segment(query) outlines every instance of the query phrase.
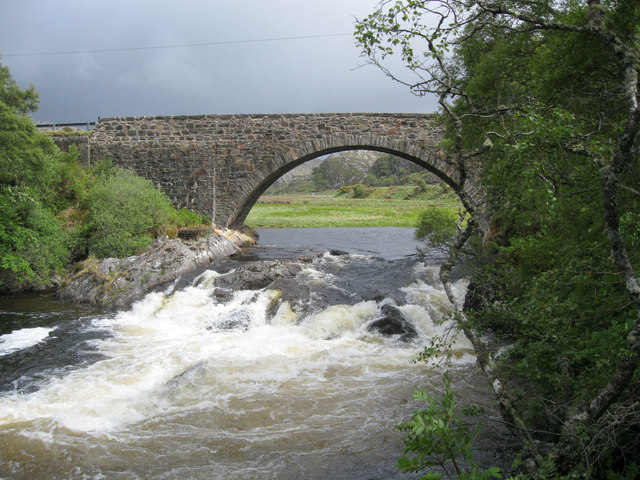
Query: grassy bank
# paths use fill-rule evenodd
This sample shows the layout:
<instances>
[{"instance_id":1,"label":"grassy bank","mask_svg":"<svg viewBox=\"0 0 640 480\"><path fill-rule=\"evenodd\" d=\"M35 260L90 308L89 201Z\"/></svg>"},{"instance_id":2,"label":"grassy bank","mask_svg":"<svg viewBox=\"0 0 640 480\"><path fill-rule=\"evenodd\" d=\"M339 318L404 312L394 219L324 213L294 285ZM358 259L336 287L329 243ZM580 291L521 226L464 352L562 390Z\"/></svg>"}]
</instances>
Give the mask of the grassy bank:
<instances>
[{"instance_id":1,"label":"grassy bank","mask_svg":"<svg viewBox=\"0 0 640 480\"><path fill-rule=\"evenodd\" d=\"M450 190L439 185L430 185L426 192L416 192L412 186L368 188L366 198L353 198L353 192L340 194L335 191L322 192L313 194L300 194L263 196L253 208L246 220L246 224L254 228L262 227L279 228L348 227L375 227L392 226L415 227L419 213L427 208L441 208L449 210L458 210L458 199Z\"/></svg>"}]
</instances>

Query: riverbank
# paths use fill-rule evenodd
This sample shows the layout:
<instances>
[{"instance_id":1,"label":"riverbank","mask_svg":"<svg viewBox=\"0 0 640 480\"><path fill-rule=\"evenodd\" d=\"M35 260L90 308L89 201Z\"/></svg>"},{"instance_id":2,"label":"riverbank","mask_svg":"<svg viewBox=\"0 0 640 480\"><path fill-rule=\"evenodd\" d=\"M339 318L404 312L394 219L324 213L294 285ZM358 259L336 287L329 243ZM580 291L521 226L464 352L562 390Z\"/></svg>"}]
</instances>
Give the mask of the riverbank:
<instances>
[{"instance_id":1,"label":"riverbank","mask_svg":"<svg viewBox=\"0 0 640 480\"><path fill-rule=\"evenodd\" d=\"M139 255L122 258L89 259L76 263L68 273L61 278L57 296L62 299L77 303L87 303L111 310L128 308L132 303L140 299L149 292L167 288L182 276L206 269L216 262L225 260L239 252L240 248L255 244L256 239L255 232L247 231L226 230L222 231L212 231L202 237L190 240L163 237L156 240L149 248Z\"/></svg>"},{"instance_id":2,"label":"riverbank","mask_svg":"<svg viewBox=\"0 0 640 480\"><path fill-rule=\"evenodd\" d=\"M448 187L439 184L427 186L427 190L416 192L415 186L367 187L365 198L354 198L352 192L340 193L335 190L315 193L279 195L263 195L255 205L246 219L245 223L253 228L307 228L330 227L415 227L420 213L428 208L438 208L456 212L460 201Z\"/></svg>"}]
</instances>

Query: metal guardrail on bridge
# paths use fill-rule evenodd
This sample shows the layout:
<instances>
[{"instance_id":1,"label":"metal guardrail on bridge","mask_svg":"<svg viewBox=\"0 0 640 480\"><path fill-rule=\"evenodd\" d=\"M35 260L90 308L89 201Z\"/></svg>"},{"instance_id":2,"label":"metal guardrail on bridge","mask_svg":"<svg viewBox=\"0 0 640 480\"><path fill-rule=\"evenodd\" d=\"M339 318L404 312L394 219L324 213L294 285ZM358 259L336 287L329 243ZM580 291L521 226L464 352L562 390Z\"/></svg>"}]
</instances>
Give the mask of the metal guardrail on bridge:
<instances>
[{"instance_id":1,"label":"metal guardrail on bridge","mask_svg":"<svg viewBox=\"0 0 640 480\"><path fill-rule=\"evenodd\" d=\"M40 130L55 130L63 128L72 128L84 130L91 130L96 126L96 122L69 123L40 122L37 122L36 127Z\"/></svg>"}]
</instances>

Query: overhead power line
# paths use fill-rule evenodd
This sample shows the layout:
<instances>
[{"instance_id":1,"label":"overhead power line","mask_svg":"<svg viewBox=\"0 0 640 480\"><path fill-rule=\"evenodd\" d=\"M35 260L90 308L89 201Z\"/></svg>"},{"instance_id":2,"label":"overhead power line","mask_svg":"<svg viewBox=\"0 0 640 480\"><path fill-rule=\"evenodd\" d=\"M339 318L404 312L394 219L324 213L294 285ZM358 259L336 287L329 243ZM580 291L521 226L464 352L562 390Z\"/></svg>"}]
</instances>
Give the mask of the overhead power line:
<instances>
[{"instance_id":1,"label":"overhead power line","mask_svg":"<svg viewBox=\"0 0 640 480\"><path fill-rule=\"evenodd\" d=\"M2 57L16 57L41 56L82 54L120 52L167 49L178 48L233 45L241 44L260 43L280 41L309 39L333 37L352 35L352 33L336 33L332 34L308 35L301 36L281 37L253 39L222 41L197 43L183 44L176 44L140 47L131 47L69 51L42 52L12 53L2 54Z\"/></svg>"}]
</instances>

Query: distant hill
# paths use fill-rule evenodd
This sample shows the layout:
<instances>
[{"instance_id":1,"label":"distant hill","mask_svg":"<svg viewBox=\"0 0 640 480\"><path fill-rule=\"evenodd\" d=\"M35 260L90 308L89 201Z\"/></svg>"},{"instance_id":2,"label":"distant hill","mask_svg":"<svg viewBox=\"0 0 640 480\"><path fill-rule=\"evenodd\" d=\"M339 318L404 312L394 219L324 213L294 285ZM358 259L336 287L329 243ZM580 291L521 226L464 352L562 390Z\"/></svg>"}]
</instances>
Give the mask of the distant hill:
<instances>
[{"instance_id":1,"label":"distant hill","mask_svg":"<svg viewBox=\"0 0 640 480\"><path fill-rule=\"evenodd\" d=\"M362 183L373 186L415 185L420 177L428 183L434 183L438 181L436 177L413 163L395 156L379 152L364 150L354 150L334 153L309 161L289 172L279 179L267 190L266 194L298 193L337 189L343 186Z\"/></svg>"},{"instance_id":2,"label":"distant hill","mask_svg":"<svg viewBox=\"0 0 640 480\"><path fill-rule=\"evenodd\" d=\"M363 150L355 150L335 153L327 156L325 160L320 165L313 169L311 176L311 182L321 189L336 189L342 186L363 183L371 167L381 156L385 155L378 152Z\"/></svg>"},{"instance_id":3,"label":"distant hill","mask_svg":"<svg viewBox=\"0 0 640 480\"><path fill-rule=\"evenodd\" d=\"M307 162L299 166L288 172L273 183L267 192L267 193L291 191L295 191L299 189L304 189L303 186L307 185L310 189L312 186L309 182L313 169L323 163L328 156L322 156Z\"/></svg>"}]
</instances>

